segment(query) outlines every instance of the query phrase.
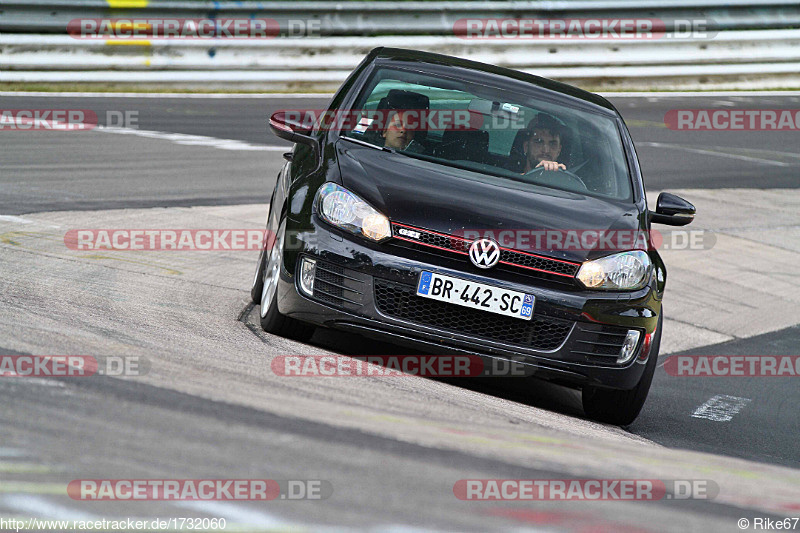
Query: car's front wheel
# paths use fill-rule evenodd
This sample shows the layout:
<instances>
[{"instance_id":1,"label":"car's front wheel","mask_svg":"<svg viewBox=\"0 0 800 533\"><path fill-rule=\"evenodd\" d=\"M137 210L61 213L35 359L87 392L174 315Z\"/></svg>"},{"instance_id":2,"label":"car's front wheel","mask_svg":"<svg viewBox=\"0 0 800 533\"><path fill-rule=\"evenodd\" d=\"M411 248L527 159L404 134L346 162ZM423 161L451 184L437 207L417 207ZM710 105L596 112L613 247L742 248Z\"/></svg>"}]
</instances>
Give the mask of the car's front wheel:
<instances>
[{"instance_id":1,"label":"car's front wheel","mask_svg":"<svg viewBox=\"0 0 800 533\"><path fill-rule=\"evenodd\" d=\"M272 207L274 203L275 196L275 192L273 192L269 205L267 216L267 225L261 248L251 289L251 302L255 304L260 304L263 287L264 271L265 263L275 239L275 234L270 231L275 229L270 227L273 215Z\"/></svg>"},{"instance_id":2,"label":"car's front wheel","mask_svg":"<svg viewBox=\"0 0 800 533\"><path fill-rule=\"evenodd\" d=\"M306 341L313 335L314 327L281 314L278 309L277 298L277 290L283 258L286 228L286 221L284 217L277 230L271 247L265 248L262 252L262 257L258 270L261 274L260 317L261 328L266 332L299 340Z\"/></svg>"},{"instance_id":3,"label":"car's front wheel","mask_svg":"<svg viewBox=\"0 0 800 533\"><path fill-rule=\"evenodd\" d=\"M585 414L594 420L622 426L631 424L638 416L647 398L655 371L659 352L663 321L663 310L652 343L645 370L638 384L632 390L619 390L607 389L590 386L584 387L582 393L582 403Z\"/></svg>"}]
</instances>

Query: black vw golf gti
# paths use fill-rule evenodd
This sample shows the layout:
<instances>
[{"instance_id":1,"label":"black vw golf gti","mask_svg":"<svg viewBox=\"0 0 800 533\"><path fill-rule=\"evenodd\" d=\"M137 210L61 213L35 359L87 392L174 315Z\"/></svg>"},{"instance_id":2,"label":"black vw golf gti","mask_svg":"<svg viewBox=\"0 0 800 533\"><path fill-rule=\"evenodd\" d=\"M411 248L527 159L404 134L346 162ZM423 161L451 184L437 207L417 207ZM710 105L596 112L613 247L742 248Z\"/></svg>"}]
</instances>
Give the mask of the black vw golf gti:
<instances>
[{"instance_id":1,"label":"black vw golf gti","mask_svg":"<svg viewBox=\"0 0 800 533\"><path fill-rule=\"evenodd\" d=\"M663 320L661 307L667 272L650 235L651 222L683 226L693 219L695 207L676 196L662 192L654 212L648 209L641 172L630 135L618 111L604 98L567 85L512 70L441 55L382 47L372 51L348 78L330 102L329 111L313 118L284 110L269 118L274 134L296 143L272 193L265 240L252 290L265 332L307 339L315 327L324 326L391 341L435 353L468 354L523 362L540 378L581 389L585 413L595 419L622 425L633 422L644 404L656 366Z\"/></svg>"}]
</instances>

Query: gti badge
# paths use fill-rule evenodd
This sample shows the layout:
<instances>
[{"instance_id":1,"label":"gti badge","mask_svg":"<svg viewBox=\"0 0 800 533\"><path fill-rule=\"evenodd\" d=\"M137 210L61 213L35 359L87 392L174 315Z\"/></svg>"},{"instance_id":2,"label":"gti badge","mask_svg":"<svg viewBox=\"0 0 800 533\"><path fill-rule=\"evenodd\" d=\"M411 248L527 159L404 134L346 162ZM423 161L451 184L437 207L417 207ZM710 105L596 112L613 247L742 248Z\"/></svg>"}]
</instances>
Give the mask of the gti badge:
<instances>
[{"instance_id":1,"label":"gti badge","mask_svg":"<svg viewBox=\"0 0 800 533\"><path fill-rule=\"evenodd\" d=\"M473 264L480 268L487 269L496 265L500 258L500 249L498 244L493 240L484 238L474 241L469 248L469 256Z\"/></svg>"},{"instance_id":2,"label":"gti badge","mask_svg":"<svg viewBox=\"0 0 800 533\"><path fill-rule=\"evenodd\" d=\"M399 234L408 237L416 239L420 239L420 232L407 229L403 228L399 228L398 231Z\"/></svg>"}]
</instances>

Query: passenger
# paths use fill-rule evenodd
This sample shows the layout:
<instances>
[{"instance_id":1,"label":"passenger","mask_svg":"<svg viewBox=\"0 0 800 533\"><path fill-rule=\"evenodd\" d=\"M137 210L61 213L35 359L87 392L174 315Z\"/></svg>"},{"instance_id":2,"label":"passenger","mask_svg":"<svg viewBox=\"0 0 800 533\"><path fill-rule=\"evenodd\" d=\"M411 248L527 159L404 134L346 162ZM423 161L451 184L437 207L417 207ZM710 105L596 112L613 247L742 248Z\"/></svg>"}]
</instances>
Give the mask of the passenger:
<instances>
[{"instance_id":1,"label":"passenger","mask_svg":"<svg viewBox=\"0 0 800 533\"><path fill-rule=\"evenodd\" d=\"M392 149L416 153L420 153L424 151L424 147L419 143L414 140L415 131L408 127L408 122L403 115L404 111L392 111L387 122L387 126L382 133L384 140L384 146Z\"/></svg>"}]
</instances>

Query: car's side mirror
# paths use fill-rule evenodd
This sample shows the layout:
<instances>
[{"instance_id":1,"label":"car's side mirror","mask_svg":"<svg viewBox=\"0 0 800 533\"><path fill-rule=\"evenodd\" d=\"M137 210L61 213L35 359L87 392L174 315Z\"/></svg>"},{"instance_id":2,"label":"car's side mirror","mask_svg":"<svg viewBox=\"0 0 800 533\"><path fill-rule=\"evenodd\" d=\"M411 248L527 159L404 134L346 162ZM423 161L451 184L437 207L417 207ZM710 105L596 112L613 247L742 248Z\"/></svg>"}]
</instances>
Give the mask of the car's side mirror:
<instances>
[{"instance_id":1,"label":"car's side mirror","mask_svg":"<svg viewBox=\"0 0 800 533\"><path fill-rule=\"evenodd\" d=\"M696 210L695 206L689 202L678 196L670 193L663 192L658 196L655 212L650 212L650 221L652 222L676 226L683 226L688 224L693 221Z\"/></svg>"},{"instance_id":2,"label":"car's side mirror","mask_svg":"<svg viewBox=\"0 0 800 533\"><path fill-rule=\"evenodd\" d=\"M271 116L269 120L269 126L273 133L280 138L287 140L291 142L305 144L311 146L314 151L315 155L319 156L319 143L317 139L311 135L311 127L290 116L284 111L278 111Z\"/></svg>"}]
</instances>

